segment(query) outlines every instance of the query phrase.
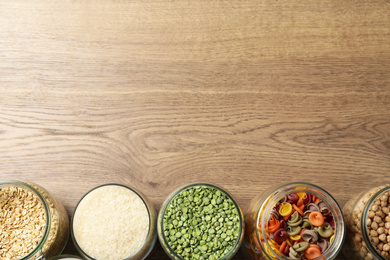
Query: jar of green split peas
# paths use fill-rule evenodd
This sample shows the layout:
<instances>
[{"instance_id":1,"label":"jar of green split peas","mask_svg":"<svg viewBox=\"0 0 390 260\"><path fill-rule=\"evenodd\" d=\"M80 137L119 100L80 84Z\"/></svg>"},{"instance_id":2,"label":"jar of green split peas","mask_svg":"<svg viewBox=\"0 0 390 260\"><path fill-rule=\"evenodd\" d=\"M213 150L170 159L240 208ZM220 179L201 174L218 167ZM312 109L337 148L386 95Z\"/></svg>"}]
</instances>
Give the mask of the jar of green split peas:
<instances>
[{"instance_id":1,"label":"jar of green split peas","mask_svg":"<svg viewBox=\"0 0 390 260\"><path fill-rule=\"evenodd\" d=\"M334 198L327 192L321 188L312 184L301 182L285 184L273 187L266 191L256 196L251 202L245 214L245 222L246 228L243 248L249 258L253 260L306 259L335 259L338 254L341 250L345 236L345 223L341 209Z\"/></svg>"},{"instance_id":2,"label":"jar of green split peas","mask_svg":"<svg viewBox=\"0 0 390 260\"><path fill-rule=\"evenodd\" d=\"M343 209L346 221L347 229L347 236L346 245L343 250L344 255L349 259L364 260L378 259L381 260L390 259L390 185L387 184L370 189L350 199L345 205Z\"/></svg>"},{"instance_id":3,"label":"jar of green split peas","mask_svg":"<svg viewBox=\"0 0 390 260\"><path fill-rule=\"evenodd\" d=\"M164 250L168 255L172 259L180 260L184 259L225 260L231 259L238 251L243 240L244 228L243 214L239 206L232 196L225 190L217 186L206 183L193 183L181 187L170 194L161 207L158 217L157 229L160 242Z\"/></svg>"}]
</instances>

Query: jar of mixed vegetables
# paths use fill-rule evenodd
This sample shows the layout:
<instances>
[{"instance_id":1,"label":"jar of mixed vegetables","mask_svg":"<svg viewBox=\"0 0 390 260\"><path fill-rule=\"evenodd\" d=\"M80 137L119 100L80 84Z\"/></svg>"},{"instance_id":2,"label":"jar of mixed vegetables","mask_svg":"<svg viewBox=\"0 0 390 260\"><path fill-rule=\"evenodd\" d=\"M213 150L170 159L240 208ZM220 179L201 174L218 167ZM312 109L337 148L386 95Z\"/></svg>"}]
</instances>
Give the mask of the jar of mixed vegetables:
<instances>
[{"instance_id":1,"label":"jar of mixed vegetables","mask_svg":"<svg viewBox=\"0 0 390 260\"><path fill-rule=\"evenodd\" d=\"M244 250L249 258L254 260L285 259L335 259L342 247L345 236L345 225L343 215L339 206L333 197L320 187L307 183L290 183L274 187L265 192L260 194L252 200L245 215L245 220L246 230L243 245Z\"/></svg>"}]
</instances>

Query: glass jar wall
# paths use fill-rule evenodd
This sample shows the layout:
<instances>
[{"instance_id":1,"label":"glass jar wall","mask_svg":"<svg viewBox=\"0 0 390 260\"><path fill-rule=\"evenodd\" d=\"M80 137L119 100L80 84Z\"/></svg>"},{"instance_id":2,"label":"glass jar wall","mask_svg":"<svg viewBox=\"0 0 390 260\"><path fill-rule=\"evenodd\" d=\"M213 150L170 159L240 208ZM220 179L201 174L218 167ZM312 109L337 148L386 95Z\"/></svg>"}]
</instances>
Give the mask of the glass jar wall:
<instances>
[{"instance_id":1,"label":"glass jar wall","mask_svg":"<svg viewBox=\"0 0 390 260\"><path fill-rule=\"evenodd\" d=\"M84 259L78 256L65 254L64 255L60 255L49 258L48 260L82 260Z\"/></svg>"}]
</instances>

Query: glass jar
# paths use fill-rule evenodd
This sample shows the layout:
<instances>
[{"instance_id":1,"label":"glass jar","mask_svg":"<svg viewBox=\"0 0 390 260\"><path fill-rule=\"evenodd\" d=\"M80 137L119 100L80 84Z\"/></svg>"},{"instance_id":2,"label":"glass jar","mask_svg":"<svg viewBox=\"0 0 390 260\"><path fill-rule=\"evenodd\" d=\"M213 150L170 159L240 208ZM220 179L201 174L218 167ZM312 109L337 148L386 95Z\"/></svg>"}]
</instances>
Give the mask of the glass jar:
<instances>
[{"instance_id":1,"label":"glass jar","mask_svg":"<svg viewBox=\"0 0 390 260\"><path fill-rule=\"evenodd\" d=\"M231 259L238 251L243 240L244 230L243 214L238 204L230 194L225 190L215 185L206 183L192 183L180 187L171 193L164 202L159 212L157 227L159 240L164 250L171 259L179 260L186 259L205 259L214 260L218 259L225 260ZM184 259L183 253L189 255ZM177 232L172 231L178 226Z\"/></svg>"},{"instance_id":2,"label":"glass jar","mask_svg":"<svg viewBox=\"0 0 390 260\"><path fill-rule=\"evenodd\" d=\"M3 237L8 235L8 239L12 240L11 233L6 234L5 229L12 229L12 221L20 221L14 232L22 239L14 241L12 245L15 250L5 255L0 255L0 259L18 259L22 260L37 259L41 259L43 256L47 258L61 253L66 245L69 235L69 220L65 209L61 203L46 190L35 183L12 180L0 181L0 196L2 196L1 208L6 214L2 223L2 242L7 239ZM18 253L18 250L25 250L25 252ZM7 248L3 244L2 249ZM29 247L32 247L30 251Z\"/></svg>"},{"instance_id":3,"label":"glass jar","mask_svg":"<svg viewBox=\"0 0 390 260\"><path fill-rule=\"evenodd\" d=\"M343 208L347 227L347 241L342 253L349 259L354 259L358 260L363 259L377 259L381 260L390 259L390 215L389 211L390 207L390 199L388 198L390 194L390 185L383 185L363 192L355 196L348 201ZM383 238L379 237L382 233L384 236ZM378 231L380 227L382 230Z\"/></svg>"},{"instance_id":4,"label":"glass jar","mask_svg":"<svg viewBox=\"0 0 390 260\"><path fill-rule=\"evenodd\" d=\"M255 260L267 260L292 259L281 253L277 248L277 243L271 238L270 234L266 231L268 227L270 218L272 214L279 214L274 212L274 206L288 198L288 194L298 194L301 196L306 196L306 194L311 194L310 199L315 197L324 202L328 210L332 213L334 222L332 223L334 230L333 238L331 238L328 248L317 257L312 259L335 259L342 247L345 236L345 224L342 212L339 206L333 197L324 190L319 187L312 184L301 182L290 183L272 187L266 191L257 195L251 202L245 214L245 220L246 230L243 244L243 248L249 258ZM294 235L294 239L298 241L302 237ZM286 241L293 237L289 235L287 239L285 236ZM309 214L305 212L301 210L304 215Z\"/></svg>"},{"instance_id":5,"label":"glass jar","mask_svg":"<svg viewBox=\"0 0 390 260\"><path fill-rule=\"evenodd\" d=\"M129 187L119 184L106 184L94 188L85 194L80 200L76 206L72 219L71 232L72 239L76 248L85 259L99 259L106 260L110 259L141 260L146 258L152 250L157 239L156 224L156 213L153 206L143 194ZM124 257L115 256L119 251L131 254ZM88 225L89 221L93 228L86 228L81 226L83 223ZM143 237L133 243L133 239L139 236ZM137 223L141 219L141 224ZM132 249L129 247L137 247Z\"/></svg>"}]
</instances>

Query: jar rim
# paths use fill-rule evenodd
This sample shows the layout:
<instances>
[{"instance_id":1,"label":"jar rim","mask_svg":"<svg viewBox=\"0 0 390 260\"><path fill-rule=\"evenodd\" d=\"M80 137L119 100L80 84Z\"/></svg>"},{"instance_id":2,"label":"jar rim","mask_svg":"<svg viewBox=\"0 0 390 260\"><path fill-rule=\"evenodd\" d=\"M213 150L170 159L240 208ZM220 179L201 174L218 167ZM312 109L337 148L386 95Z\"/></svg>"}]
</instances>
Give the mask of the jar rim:
<instances>
[{"instance_id":1,"label":"jar rim","mask_svg":"<svg viewBox=\"0 0 390 260\"><path fill-rule=\"evenodd\" d=\"M369 237L366 222L368 218L368 213L372 206L372 205L376 200L378 198L384 193L387 191L390 191L390 186L386 185L387 186L383 188L378 191L373 195L370 198L367 202L363 209L363 211L361 219L361 227L365 227L363 228L362 229L362 235L367 247L373 255L381 260L386 260L386 258L381 255L373 245Z\"/></svg>"},{"instance_id":2,"label":"jar rim","mask_svg":"<svg viewBox=\"0 0 390 260\"><path fill-rule=\"evenodd\" d=\"M133 256L137 255L146 244L148 241L149 237L155 235L151 233L153 229L152 226L153 225L152 220L151 211L153 210L146 201L143 194L130 187L123 184L113 183L106 183L108 184L103 184L93 188L83 195L76 205L71 221L71 235L75 246L81 253L89 258L89 259L93 260L97 260L86 253L79 245L74 235L73 225L74 221L74 217L78 207L83 199L93 191L103 187L110 186L116 186L120 187L125 188L131 191L139 197L143 203L147 211L149 220L148 231L146 237L144 241L137 251L132 254L124 259L122 260L130 260ZM155 238L154 240L152 243L155 243Z\"/></svg>"},{"instance_id":3,"label":"jar rim","mask_svg":"<svg viewBox=\"0 0 390 260\"><path fill-rule=\"evenodd\" d=\"M336 229L335 234L335 239L331 245L319 256L312 260L320 259L331 256L335 257L340 252L346 236L344 215L343 217L342 211L339 205L332 195L322 188L316 185L310 183L304 182L290 182L292 183L287 183L271 188L274 192L266 197L265 201L262 204L256 214L256 219L257 223L261 223L261 227L264 227L269 215L270 211L274 206L274 203L269 203L279 201L284 196L288 193L290 193L292 189L296 192L303 192L305 191L313 193L318 193L319 196L315 195L322 199L331 210L332 214L336 209L339 214L336 215L341 219L339 221L342 225L342 230ZM270 245L266 235L265 228L261 228L261 236L263 237L267 247L272 251L274 251ZM272 256L269 255L262 244L263 243L259 243L260 246L265 255L270 259L274 259L276 254ZM259 228L256 228L256 237L260 242L260 233ZM291 259L283 255L278 255L278 259L286 260ZM330 248L334 248L337 250L328 256ZM260 222L260 216L265 213L261 213L265 211L266 217L262 218ZM323 199L333 202L334 206L331 205ZM280 190L289 186L289 189L285 189L284 192L280 192ZM273 198L276 194L277 197Z\"/></svg>"},{"instance_id":4,"label":"jar rim","mask_svg":"<svg viewBox=\"0 0 390 260\"><path fill-rule=\"evenodd\" d=\"M163 206L160 210L158 218L158 229L162 232L158 232L159 238L163 240L164 244L169 251L170 255L174 256L176 260L177 259L183 259L178 254L169 247L167 242L166 237L162 231L163 229L163 219L167 208L170 204L173 199L181 192L192 187L199 186L206 186L217 189L227 195L228 197L233 203L238 212L240 223L239 234L237 239L234 245L230 251L223 255L221 259L225 259L225 257L229 257L234 255L238 250L242 241L244 233L244 219L242 211L238 204L231 194L221 187L214 184L203 182L193 182L181 186L175 190L171 193L169 195L165 201L164 200Z\"/></svg>"},{"instance_id":5,"label":"jar rim","mask_svg":"<svg viewBox=\"0 0 390 260\"><path fill-rule=\"evenodd\" d=\"M21 258L18 259L20 260L27 260L29 259L41 251L41 254L43 255L42 249L47 240L49 236L49 232L51 227L51 217L49 209L49 207L46 201L38 190L29 184L25 182L17 180L3 180L5 181L0 181L0 189L3 187L15 187L15 186L30 190L35 195L36 195L41 202L45 211L46 221L45 229L42 237L37 246L29 253L25 255Z\"/></svg>"},{"instance_id":6,"label":"jar rim","mask_svg":"<svg viewBox=\"0 0 390 260\"><path fill-rule=\"evenodd\" d=\"M82 260L83 258L80 257L75 255L65 254L60 255L54 256L49 258L48 260L59 260L67 258L71 258L78 259Z\"/></svg>"}]
</instances>

